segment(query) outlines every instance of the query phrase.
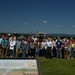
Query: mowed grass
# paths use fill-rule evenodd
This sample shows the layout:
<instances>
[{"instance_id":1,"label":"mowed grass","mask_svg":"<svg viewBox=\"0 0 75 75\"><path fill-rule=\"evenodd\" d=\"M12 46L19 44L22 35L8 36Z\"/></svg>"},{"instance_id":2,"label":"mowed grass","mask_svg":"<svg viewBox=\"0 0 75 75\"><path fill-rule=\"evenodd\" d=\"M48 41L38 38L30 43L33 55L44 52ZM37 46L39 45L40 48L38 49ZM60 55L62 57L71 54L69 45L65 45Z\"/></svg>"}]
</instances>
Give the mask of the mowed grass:
<instances>
[{"instance_id":1,"label":"mowed grass","mask_svg":"<svg viewBox=\"0 0 75 75\"><path fill-rule=\"evenodd\" d=\"M52 59L40 58L40 62L42 73L42 75L75 75L75 59L67 59L69 60L63 59Z\"/></svg>"}]
</instances>

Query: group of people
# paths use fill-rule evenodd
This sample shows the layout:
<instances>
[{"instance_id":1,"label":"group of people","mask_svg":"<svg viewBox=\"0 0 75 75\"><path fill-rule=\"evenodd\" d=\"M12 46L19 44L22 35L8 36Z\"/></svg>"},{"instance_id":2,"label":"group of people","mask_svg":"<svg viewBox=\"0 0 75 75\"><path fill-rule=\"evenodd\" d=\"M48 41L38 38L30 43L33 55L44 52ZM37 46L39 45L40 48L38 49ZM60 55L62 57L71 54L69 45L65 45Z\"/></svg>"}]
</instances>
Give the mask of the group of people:
<instances>
[{"instance_id":1,"label":"group of people","mask_svg":"<svg viewBox=\"0 0 75 75\"><path fill-rule=\"evenodd\" d=\"M60 58L68 59L72 58L72 60L75 56L75 40L74 42L73 38L69 39L68 40L65 36L62 40L58 35L57 39L56 37L52 38L48 36L47 38L43 38L42 41L39 41L39 38L35 37L37 36L29 35L29 36L27 39L23 34L19 37L15 36L17 35L12 35L12 36L5 34L7 35L0 35L0 57L38 57L36 56L40 57L38 56L42 57L51 58L49 59L55 58L62 59Z\"/></svg>"}]
</instances>

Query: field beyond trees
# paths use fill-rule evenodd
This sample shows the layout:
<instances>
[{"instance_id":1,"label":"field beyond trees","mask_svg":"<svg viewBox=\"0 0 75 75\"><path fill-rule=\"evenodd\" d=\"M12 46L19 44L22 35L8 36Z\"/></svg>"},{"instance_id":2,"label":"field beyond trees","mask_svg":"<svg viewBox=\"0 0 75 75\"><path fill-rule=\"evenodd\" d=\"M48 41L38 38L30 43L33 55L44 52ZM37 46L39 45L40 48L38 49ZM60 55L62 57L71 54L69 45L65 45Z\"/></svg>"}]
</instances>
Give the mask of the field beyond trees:
<instances>
[{"instance_id":1,"label":"field beyond trees","mask_svg":"<svg viewBox=\"0 0 75 75\"><path fill-rule=\"evenodd\" d=\"M68 60L64 59L50 59L40 58L40 62L42 71L42 75L75 75L75 59L66 59Z\"/></svg>"}]
</instances>

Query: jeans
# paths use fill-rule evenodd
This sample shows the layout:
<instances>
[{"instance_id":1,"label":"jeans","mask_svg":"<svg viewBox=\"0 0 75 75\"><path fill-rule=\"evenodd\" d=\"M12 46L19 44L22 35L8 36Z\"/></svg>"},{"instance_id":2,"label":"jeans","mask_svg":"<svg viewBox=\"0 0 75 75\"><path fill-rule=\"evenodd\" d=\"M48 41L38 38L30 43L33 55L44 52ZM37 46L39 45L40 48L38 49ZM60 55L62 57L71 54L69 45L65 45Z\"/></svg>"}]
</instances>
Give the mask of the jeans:
<instances>
[{"instance_id":1,"label":"jeans","mask_svg":"<svg viewBox=\"0 0 75 75\"><path fill-rule=\"evenodd\" d=\"M68 55L67 52L68 54L68 50L65 50L65 48L63 46L61 50L62 55L62 59L63 58Z\"/></svg>"},{"instance_id":2,"label":"jeans","mask_svg":"<svg viewBox=\"0 0 75 75\"><path fill-rule=\"evenodd\" d=\"M52 54L51 47L47 47L47 58L51 58L50 59L52 58L52 55L51 52Z\"/></svg>"},{"instance_id":3,"label":"jeans","mask_svg":"<svg viewBox=\"0 0 75 75\"><path fill-rule=\"evenodd\" d=\"M74 48L72 48L71 51L72 55L71 55L73 59L74 57Z\"/></svg>"},{"instance_id":4,"label":"jeans","mask_svg":"<svg viewBox=\"0 0 75 75\"><path fill-rule=\"evenodd\" d=\"M39 56L39 50L41 49L37 48L36 49L36 55Z\"/></svg>"},{"instance_id":5,"label":"jeans","mask_svg":"<svg viewBox=\"0 0 75 75\"><path fill-rule=\"evenodd\" d=\"M56 58L56 49L57 48L53 47L53 57Z\"/></svg>"},{"instance_id":6,"label":"jeans","mask_svg":"<svg viewBox=\"0 0 75 75\"><path fill-rule=\"evenodd\" d=\"M56 50L57 56L57 58L61 58L62 57L61 52L61 50L59 49Z\"/></svg>"},{"instance_id":7,"label":"jeans","mask_svg":"<svg viewBox=\"0 0 75 75\"><path fill-rule=\"evenodd\" d=\"M14 50L10 50L10 54L13 58L14 56Z\"/></svg>"},{"instance_id":8,"label":"jeans","mask_svg":"<svg viewBox=\"0 0 75 75\"><path fill-rule=\"evenodd\" d=\"M42 49L42 56L45 56L45 49Z\"/></svg>"},{"instance_id":9,"label":"jeans","mask_svg":"<svg viewBox=\"0 0 75 75\"><path fill-rule=\"evenodd\" d=\"M31 47L29 46L31 45L28 45L28 49L29 51Z\"/></svg>"},{"instance_id":10,"label":"jeans","mask_svg":"<svg viewBox=\"0 0 75 75\"><path fill-rule=\"evenodd\" d=\"M31 56L35 57L35 49L31 48Z\"/></svg>"},{"instance_id":11,"label":"jeans","mask_svg":"<svg viewBox=\"0 0 75 75\"><path fill-rule=\"evenodd\" d=\"M31 48L29 44L28 47L28 55L31 56Z\"/></svg>"},{"instance_id":12,"label":"jeans","mask_svg":"<svg viewBox=\"0 0 75 75\"><path fill-rule=\"evenodd\" d=\"M14 46L14 57L16 57L16 46Z\"/></svg>"},{"instance_id":13,"label":"jeans","mask_svg":"<svg viewBox=\"0 0 75 75\"><path fill-rule=\"evenodd\" d=\"M26 57L26 48L24 48L22 52L23 52L22 55L22 57Z\"/></svg>"}]
</instances>

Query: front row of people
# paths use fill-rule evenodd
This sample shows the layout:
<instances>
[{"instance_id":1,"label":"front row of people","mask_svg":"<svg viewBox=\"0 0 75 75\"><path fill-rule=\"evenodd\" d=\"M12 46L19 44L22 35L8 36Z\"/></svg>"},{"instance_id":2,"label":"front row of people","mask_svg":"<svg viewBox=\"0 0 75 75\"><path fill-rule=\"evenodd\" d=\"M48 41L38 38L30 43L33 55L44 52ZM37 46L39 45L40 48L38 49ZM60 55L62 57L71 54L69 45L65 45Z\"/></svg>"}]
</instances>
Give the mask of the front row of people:
<instances>
[{"instance_id":1,"label":"front row of people","mask_svg":"<svg viewBox=\"0 0 75 75\"><path fill-rule=\"evenodd\" d=\"M8 39L9 38L3 39L0 37L0 57L30 57L28 56L33 57L40 56L52 59L53 58L66 58L64 59L74 58L75 54L74 55L75 49L75 44L73 40L69 40L66 38L65 37L62 41L60 38L59 36L57 40L55 39L52 40L49 36L47 39L43 39L42 43L41 41L40 43L37 39L36 41L30 37L30 39L29 37L27 41L25 37L22 38L24 39L20 39L20 38L19 36L17 40L16 41L15 37L12 36L12 37Z\"/></svg>"}]
</instances>

